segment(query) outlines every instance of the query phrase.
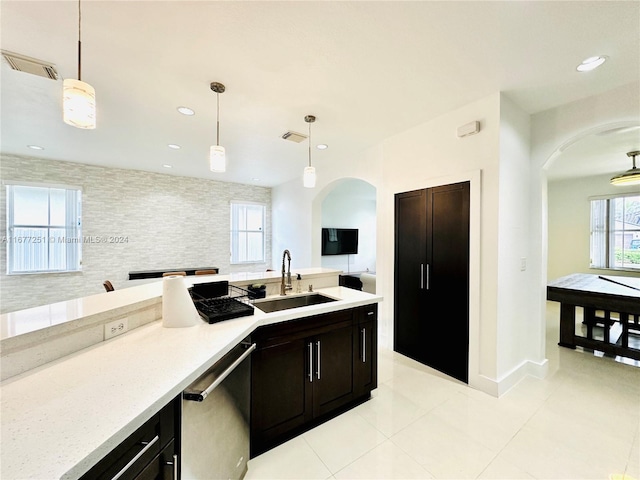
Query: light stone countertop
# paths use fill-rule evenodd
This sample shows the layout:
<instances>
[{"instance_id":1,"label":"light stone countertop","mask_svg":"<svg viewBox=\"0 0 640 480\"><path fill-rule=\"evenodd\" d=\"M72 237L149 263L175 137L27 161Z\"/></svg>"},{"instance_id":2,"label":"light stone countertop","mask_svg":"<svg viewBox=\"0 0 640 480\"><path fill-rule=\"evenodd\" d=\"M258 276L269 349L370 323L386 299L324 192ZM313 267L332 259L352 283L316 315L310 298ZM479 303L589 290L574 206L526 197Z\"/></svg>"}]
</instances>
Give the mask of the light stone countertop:
<instances>
[{"instance_id":1,"label":"light stone countertop","mask_svg":"<svg viewBox=\"0 0 640 480\"><path fill-rule=\"evenodd\" d=\"M8 313L0 315L0 340L8 345L7 340L22 336L46 335L45 331L56 327L63 328L65 324L91 319L105 315L113 316L114 310L127 308L133 304L156 299L162 295L162 278L129 281L125 282L126 288L119 288L107 294L102 293ZM213 281L227 281L231 284L242 287L258 282L271 284L278 283L281 278L281 272L270 271L266 272L243 272L227 274L193 276L185 276L186 286ZM292 278L295 283L296 274L300 273L303 278L303 285L307 285L316 277L341 274L340 270L317 267L292 270Z\"/></svg>"},{"instance_id":2,"label":"light stone countertop","mask_svg":"<svg viewBox=\"0 0 640 480\"><path fill-rule=\"evenodd\" d=\"M4 480L33 479L41 480L78 478L236 345L259 326L379 302L383 297L342 287L330 287L316 290L339 301L265 314L256 308L254 315L212 324L203 323L187 328L163 328L159 320L9 379L0 384L0 404L2 448L0 454L0 477Z\"/></svg>"}]
</instances>

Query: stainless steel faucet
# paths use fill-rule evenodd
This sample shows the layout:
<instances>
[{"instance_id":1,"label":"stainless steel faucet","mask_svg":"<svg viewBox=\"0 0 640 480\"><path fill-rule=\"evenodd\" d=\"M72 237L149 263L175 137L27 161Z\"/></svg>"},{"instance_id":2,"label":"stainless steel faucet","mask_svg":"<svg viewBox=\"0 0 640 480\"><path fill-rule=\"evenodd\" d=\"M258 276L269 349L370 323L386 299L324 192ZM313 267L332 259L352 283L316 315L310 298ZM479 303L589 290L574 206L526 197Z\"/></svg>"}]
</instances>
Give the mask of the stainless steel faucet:
<instances>
[{"instance_id":1,"label":"stainless steel faucet","mask_svg":"<svg viewBox=\"0 0 640 480\"><path fill-rule=\"evenodd\" d=\"M281 288L280 295L285 296L287 290L292 290L291 273L290 271L291 257L289 250L285 249L283 253L282 264L282 269ZM289 258L288 259L288 268L286 272L286 284L285 281L285 257Z\"/></svg>"}]
</instances>

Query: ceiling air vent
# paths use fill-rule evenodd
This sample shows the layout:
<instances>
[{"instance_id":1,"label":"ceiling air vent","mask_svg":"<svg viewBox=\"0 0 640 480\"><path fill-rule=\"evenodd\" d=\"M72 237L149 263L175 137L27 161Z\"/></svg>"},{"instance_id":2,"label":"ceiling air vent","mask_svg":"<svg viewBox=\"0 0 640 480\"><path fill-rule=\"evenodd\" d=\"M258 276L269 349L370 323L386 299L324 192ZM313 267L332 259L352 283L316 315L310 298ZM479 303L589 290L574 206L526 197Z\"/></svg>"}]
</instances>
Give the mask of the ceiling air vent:
<instances>
[{"instance_id":1,"label":"ceiling air vent","mask_svg":"<svg viewBox=\"0 0 640 480\"><path fill-rule=\"evenodd\" d=\"M46 62L8 51L2 50L1 53L4 58L12 69L14 70L36 75L54 80L57 80L59 77L54 65L50 64L50 62Z\"/></svg>"},{"instance_id":2,"label":"ceiling air vent","mask_svg":"<svg viewBox=\"0 0 640 480\"><path fill-rule=\"evenodd\" d=\"M292 141L296 143L300 143L308 138L307 135L301 134L296 132L288 131L282 135L282 138L286 140Z\"/></svg>"}]
</instances>

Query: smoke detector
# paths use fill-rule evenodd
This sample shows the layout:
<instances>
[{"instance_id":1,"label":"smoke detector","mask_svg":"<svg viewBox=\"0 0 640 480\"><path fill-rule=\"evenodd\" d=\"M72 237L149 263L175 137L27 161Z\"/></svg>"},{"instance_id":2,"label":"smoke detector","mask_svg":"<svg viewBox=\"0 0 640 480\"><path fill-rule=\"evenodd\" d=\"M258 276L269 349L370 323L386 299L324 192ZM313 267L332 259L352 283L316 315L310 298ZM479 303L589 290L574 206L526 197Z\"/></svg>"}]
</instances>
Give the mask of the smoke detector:
<instances>
[{"instance_id":1,"label":"smoke detector","mask_svg":"<svg viewBox=\"0 0 640 480\"><path fill-rule=\"evenodd\" d=\"M308 136L303 134L291 131L288 131L282 135L282 138L286 140L292 141L296 143L300 143L308 138Z\"/></svg>"},{"instance_id":2,"label":"smoke detector","mask_svg":"<svg viewBox=\"0 0 640 480\"><path fill-rule=\"evenodd\" d=\"M14 70L31 74L47 78L54 80L58 80L59 76L53 64L33 58L1 49L1 53L8 65Z\"/></svg>"}]
</instances>

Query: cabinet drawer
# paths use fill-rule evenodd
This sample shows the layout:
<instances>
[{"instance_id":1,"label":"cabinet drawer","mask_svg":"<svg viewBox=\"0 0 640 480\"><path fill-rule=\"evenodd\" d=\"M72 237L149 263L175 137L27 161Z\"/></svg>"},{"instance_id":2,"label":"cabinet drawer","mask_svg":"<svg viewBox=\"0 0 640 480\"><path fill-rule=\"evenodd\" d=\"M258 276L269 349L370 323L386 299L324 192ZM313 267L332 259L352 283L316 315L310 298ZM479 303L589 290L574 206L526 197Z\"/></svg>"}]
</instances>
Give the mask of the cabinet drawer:
<instances>
[{"instance_id":1,"label":"cabinet drawer","mask_svg":"<svg viewBox=\"0 0 640 480\"><path fill-rule=\"evenodd\" d=\"M120 474L118 478L122 480L135 479L161 452L167 445L171 443L175 435L176 421L179 417L179 402L175 400L167 405L110 452L84 475L80 480L94 480L111 479Z\"/></svg>"},{"instance_id":2,"label":"cabinet drawer","mask_svg":"<svg viewBox=\"0 0 640 480\"><path fill-rule=\"evenodd\" d=\"M360 324L371 321L377 320L377 313L378 307L377 303L373 304L367 305L359 307L358 323Z\"/></svg>"},{"instance_id":3,"label":"cabinet drawer","mask_svg":"<svg viewBox=\"0 0 640 480\"><path fill-rule=\"evenodd\" d=\"M323 333L344 326L351 325L353 318L353 309L348 309L289 321L257 328L252 337L257 344L259 348L275 345L306 337Z\"/></svg>"},{"instance_id":4,"label":"cabinet drawer","mask_svg":"<svg viewBox=\"0 0 640 480\"><path fill-rule=\"evenodd\" d=\"M179 462L177 454L175 450L175 440L172 440L146 467L139 475L135 477L135 480L179 480Z\"/></svg>"}]
</instances>

